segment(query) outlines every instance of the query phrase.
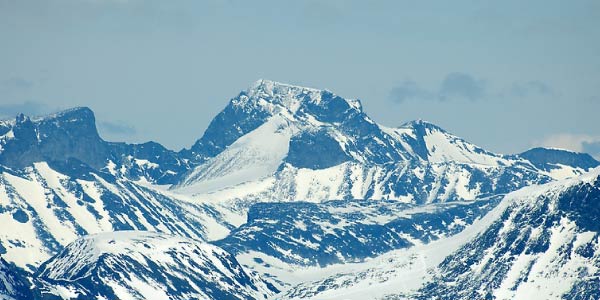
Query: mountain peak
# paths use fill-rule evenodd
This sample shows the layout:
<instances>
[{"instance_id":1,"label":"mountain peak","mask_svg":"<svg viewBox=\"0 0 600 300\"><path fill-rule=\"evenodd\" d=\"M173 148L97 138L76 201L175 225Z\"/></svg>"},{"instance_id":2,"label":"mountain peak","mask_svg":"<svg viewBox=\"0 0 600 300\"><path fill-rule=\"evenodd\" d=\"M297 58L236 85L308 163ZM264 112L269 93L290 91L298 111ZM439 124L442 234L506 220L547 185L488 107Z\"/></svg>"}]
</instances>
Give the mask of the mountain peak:
<instances>
[{"instance_id":1,"label":"mountain peak","mask_svg":"<svg viewBox=\"0 0 600 300\"><path fill-rule=\"evenodd\" d=\"M273 105L280 108L282 107L289 111L294 112L299 108L301 102L308 101L318 101L321 91L317 89L309 88L281 83L269 80L261 79L253 84L250 88L243 92L231 102L235 105L244 104L244 106L252 105L262 108L266 108L271 111L275 109Z\"/></svg>"},{"instance_id":2,"label":"mountain peak","mask_svg":"<svg viewBox=\"0 0 600 300\"><path fill-rule=\"evenodd\" d=\"M47 121L56 120L72 122L83 122L90 123L90 122L95 124L95 115L93 111L88 107L76 107L64 110L48 115L40 117L34 118L35 121Z\"/></svg>"},{"instance_id":3,"label":"mountain peak","mask_svg":"<svg viewBox=\"0 0 600 300\"><path fill-rule=\"evenodd\" d=\"M403 128L419 130L424 130L426 129L430 131L433 131L448 132L436 124L420 119L416 120L410 121L403 124L399 126L399 128Z\"/></svg>"},{"instance_id":4,"label":"mountain peak","mask_svg":"<svg viewBox=\"0 0 600 300\"><path fill-rule=\"evenodd\" d=\"M30 120L30 118L24 114L23 113L19 113L16 117L15 122L16 120L16 124L21 124L26 122Z\"/></svg>"},{"instance_id":5,"label":"mountain peak","mask_svg":"<svg viewBox=\"0 0 600 300\"><path fill-rule=\"evenodd\" d=\"M359 100L341 98L328 90L289 84L265 79L259 79L250 86L250 88L240 94L237 98L233 99L235 105L247 104L249 100L254 104L261 106L272 104L282 107L293 113L303 106L310 105L326 106L329 105L328 101L342 99L347 103L349 107L362 111L362 106Z\"/></svg>"},{"instance_id":6,"label":"mountain peak","mask_svg":"<svg viewBox=\"0 0 600 300\"><path fill-rule=\"evenodd\" d=\"M95 116L93 111L87 107L75 107L73 108L67 109L47 115L35 116L29 116L23 113L18 113L14 119L0 120L0 126L9 127L18 126L16 127L31 126L29 124L36 126L43 124L50 124L72 126L79 127L96 130L95 123ZM34 122L37 125L33 125Z\"/></svg>"},{"instance_id":7,"label":"mountain peak","mask_svg":"<svg viewBox=\"0 0 600 300\"><path fill-rule=\"evenodd\" d=\"M229 103L211 122L201 138L190 149L194 159L201 160L215 156L240 137L259 127L274 115L281 115L289 120L302 122L314 120L321 123L341 123L355 117L366 119L359 100L351 100L343 98L329 91L287 84L269 80L262 79L257 81L246 90L231 99Z\"/></svg>"},{"instance_id":8,"label":"mountain peak","mask_svg":"<svg viewBox=\"0 0 600 300\"><path fill-rule=\"evenodd\" d=\"M76 107L45 116L33 119L34 122L38 124L39 130L42 132L47 132L48 134L60 131L65 133L72 138L78 138L82 136L88 136L100 141L100 138L96 126L96 121L94 113L89 107Z\"/></svg>"},{"instance_id":9,"label":"mountain peak","mask_svg":"<svg viewBox=\"0 0 600 300\"><path fill-rule=\"evenodd\" d=\"M558 167L556 165L563 165L586 170L599 166L600 163L588 154L575 152L568 150L550 148L536 147L519 154L519 156L528 160L537 167L544 170L550 170Z\"/></svg>"},{"instance_id":10,"label":"mountain peak","mask_svg":"<svg viewBox=\"0 0 600 300\"><path fill-rule=\"evenodd\" d=\"M97 132L94 113L88 107L77 107L41 117L30 118L20 113L15 119L12 129L14 138L4 141L0 158L0 163L11 167L20 168L30 165L34 162L45 161L66 161L71 158L76 158L94 167L102 167L109 151Z\"/></svg>"},{"instance_id":11,"label":"mountain peak","mask_svg":"<svg viewBox=\"0 0 600 300\"><path fill-rule=\"evenodd\" d=\"M259 91L268 93L272 94L282 90L289 89L300 90L310 92L321 92L322 90L315 88L306 87L302 86L285 83L275 81L266 79L259 79L252 84L248 90L249 92L254 91Z\"/></svg>"}]
</instances>

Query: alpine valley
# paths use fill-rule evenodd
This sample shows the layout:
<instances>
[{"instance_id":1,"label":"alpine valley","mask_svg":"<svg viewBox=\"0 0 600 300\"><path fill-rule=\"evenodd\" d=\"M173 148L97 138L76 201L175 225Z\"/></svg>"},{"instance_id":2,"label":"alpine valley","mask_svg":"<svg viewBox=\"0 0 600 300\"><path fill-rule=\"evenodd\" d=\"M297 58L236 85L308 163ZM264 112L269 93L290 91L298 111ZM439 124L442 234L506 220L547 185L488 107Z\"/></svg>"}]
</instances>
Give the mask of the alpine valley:
<instances>
[{"instance_id":1,"label":"alpine valley","mask_svg":"<svg viewBox=\"0 0 600 300\"><path fill-rule=\"evenodd\" d=\"M359 100L347 99L327 91L261 80L229 101L191 148L176 152L155 143L134 144L107 142L97 133L94 114L89 108L76 108L41 117L20 115L0 122L0 299L464 299L600 299L600 163L589 155L557 149L535 148L520 154L503 155L487 151L428 122L417 120L394 128L380 125L365 114Z\"/></svg>"}]
</instances>

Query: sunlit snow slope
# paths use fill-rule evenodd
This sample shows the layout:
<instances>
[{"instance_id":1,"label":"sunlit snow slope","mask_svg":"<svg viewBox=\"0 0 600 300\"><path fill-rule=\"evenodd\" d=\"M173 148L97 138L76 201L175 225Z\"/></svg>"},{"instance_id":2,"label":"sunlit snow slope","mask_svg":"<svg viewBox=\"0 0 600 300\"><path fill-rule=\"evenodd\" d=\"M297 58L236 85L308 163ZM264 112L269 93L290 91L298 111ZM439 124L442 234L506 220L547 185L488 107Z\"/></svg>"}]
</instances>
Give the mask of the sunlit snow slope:
<instances>
[{"instance_id":1,"label":"sunlit snow slope","mask_svg":"<svg viewBox=\"0 0 600 300\"><path fill-rule=\"evenodd\" d=\"M36 275L36 283L43 296L55 295L68 298L93 299L182 299L265 299L276 291L273 287L253 274L247 272L240 266L232 255L217 247L191 239L149 232L124 231L87 236L73 242L57 255L44 264Z\"/></svg>"},{"instance_id":2,"label":"sunlit snow slope","mask_svg":"<svg viewBox=\"0 0 600 300\"><path fill-rule=\"evenodd\" d=\"M58 252L66 245L81 236L89 234L119 230L149 230L196 238L204 238L210 224L210 231L228 230L215 220L221 220L220 215L211 208L205 205L186 202L127 180L122 180L105 173L98 173L91 169L83 168L88 174L78 177L71 177L58 172L44 161L16 172L0 168L0 251L4 258L20 266L34 270L39 264ZM78 163L77 168L82 168Z\"/></svg>"}]
</instances>

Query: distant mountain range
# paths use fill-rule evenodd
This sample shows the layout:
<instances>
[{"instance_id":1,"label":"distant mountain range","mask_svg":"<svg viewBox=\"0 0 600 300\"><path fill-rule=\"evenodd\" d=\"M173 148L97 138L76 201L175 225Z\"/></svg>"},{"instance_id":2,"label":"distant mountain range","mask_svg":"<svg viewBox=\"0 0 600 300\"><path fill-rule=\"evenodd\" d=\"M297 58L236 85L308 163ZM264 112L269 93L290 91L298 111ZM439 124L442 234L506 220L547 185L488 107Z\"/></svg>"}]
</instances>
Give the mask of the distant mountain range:
<instances>
[{"instance_id":1,"label":"distant mountain range","mask_svg":"<svg viewBox=\"0 0 600 300\"><path fill-rule=\"evenodd\" d=\"M155 143L134 144L106 142L98 135L93 112L87 108L77 108L42 117L21 116L0 122L0 288L0 295L17 299L44 298L146 299L150 295L167 295L174 299L227 299L308 298L343 290L361 300L359 288L370 278L386 282L414 269L399 267L394 263L410 262L411 251L454 240L470 231L482 232L460 241L469 243L444 254L444 258L427 267L437 274L429 281L423 279L408 294L385 290L388 297L463 299L493 296L508 299L530 289L523 278L510 283L511 289L500 284L512 277L567 279L563 275L514 275L532 272L515 265L514 259L532 266L553 248L547 245L528 250L531 243L548 243L557 230L572 230L578 240L560 242L570 248L591 242L582 257L562 251L559 258L577 270L549 262L545 264L571 276L567 284L554 291L548 298L596 296L590 288L599 275L587 268L586 279L573 279L581 270L581 260L598 267L597 228L592 225L600 204L594 201L599 184L590 177L600 163L587 154L555 149L535 148L520 154L500 155L483 149L420 119L393 129L377 124L363 112L360 101L347 99L326 91L261 80L229 101L191 148L176 152ZM372 265L388 256L399 270L389 273L384 267ZM495 225L480 225L496 211ZM468 258L468 266L480 266L479 273L462 265ZM344 273L352 265L365 270ZM562 187L559 198L553 190L556 185ZM563 216L576 225L563 224ZM489 260L490 252L502 260ZM526 186L548 184L534 189Z\"/></svg>"}]
</instances>

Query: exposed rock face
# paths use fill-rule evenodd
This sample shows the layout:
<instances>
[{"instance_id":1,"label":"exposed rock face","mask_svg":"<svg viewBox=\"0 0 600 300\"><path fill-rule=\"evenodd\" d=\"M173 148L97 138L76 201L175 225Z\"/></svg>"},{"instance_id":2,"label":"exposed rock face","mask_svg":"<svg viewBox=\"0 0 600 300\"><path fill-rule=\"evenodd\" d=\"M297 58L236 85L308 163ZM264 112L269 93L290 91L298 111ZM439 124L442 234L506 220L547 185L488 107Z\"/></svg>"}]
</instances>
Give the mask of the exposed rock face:
<instances>
[{"instance_id":1,"label":"exposed rock face","mask_svg":"<svg viewBox=\"0 0 600 300\"><path fill-rule=\"evenodd\" d=\"M30 165L34 162L43 161L65 161L71 158L75 158L95 168L103 167L110 152L108 147L99 136L97 132L93 112L87 108L76 108L47 117L35 120L21 114L15 120L12 130L14 138L5 140L0 157L0 163L6 166L14 168L20 168Z\"/></svg>"},{"instance_id":2,"label":"exposed rock face","mask_svg":"<svg viewBox=\"0 0 600 300\"><path fill-rule=\"evenodd\" d=\"M0 257L0 299L35 299L35 293L31 290L29 282L27 278L28 274L14 265L5 261L4 259Z\"/></svg>"},{"instance_id":3,"label":"exposed rock face","mask_svg":"<svg viewBox=\"0 0 600 300\"><path fill-rule=\"evenodd\" d=\"M151 142L143 144L112 143L104 141L99 135L96 127L94 113L88 108L83 107L68 110L41 118L33 119L21 114L17 116L15 120L2 122L0 127L4 133L0 138L0 164L13 169L19 169L30 166L36 162L47 162L53 164L62 165L76 161L96 170L106 169L112 163L114 169L106 171L120 172L122 176L136 180L142 178L154 183L165 184L176 182L182 174L189 170L189 165L176 152L166 149L160 144Z\"/></svg>"},{"instance_id":4,"label":"exposed rock face","mask_svg":"<svg viewBox=\"0 0 600 300\"><path fill-rule=\"evenodd\" d=\"M537 167L543 170L548 170L560 168L560 165L569 166L576 168L588 169L596 167L600 165L600 163L587 153L575 153L575 152L557 149L539 148L534 148L520 154L518 155L528 160Z\"/></svg>"}]
</instances>

